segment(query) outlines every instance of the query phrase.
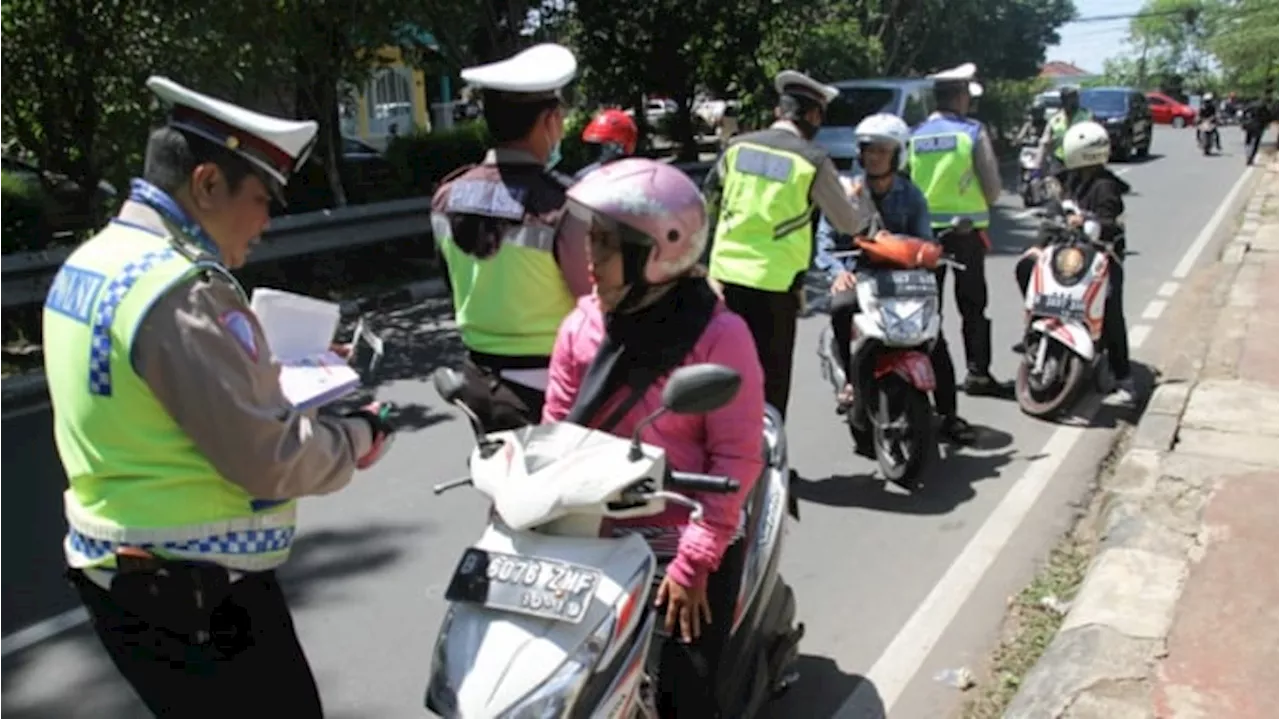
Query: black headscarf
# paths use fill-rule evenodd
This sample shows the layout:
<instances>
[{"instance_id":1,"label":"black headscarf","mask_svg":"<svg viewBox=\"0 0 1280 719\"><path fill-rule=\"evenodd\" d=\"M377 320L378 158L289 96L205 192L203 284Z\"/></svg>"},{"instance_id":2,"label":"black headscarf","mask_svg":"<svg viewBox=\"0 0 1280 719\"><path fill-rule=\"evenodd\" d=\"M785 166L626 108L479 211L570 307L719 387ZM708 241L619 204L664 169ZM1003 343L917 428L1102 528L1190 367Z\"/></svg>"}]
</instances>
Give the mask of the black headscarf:
<instances>
[{"instance_id":1,"label":"black headscarf","mask_svg":"<svg viewBox=\"0 0 1280 719\"><path fill-rule=\"evenodd\" d=\"M678 366L688 356L708 325L719 300L704 278L686 277L675 281L670 289L648 305L630 312L607 312L604 317L605 335L591 364L588 368L574 403L565 420L610 431L626 412L617 410L608 418L596 417L600 410L622 387L629 387L638 395Z\"/></svg>"}]
</instances>

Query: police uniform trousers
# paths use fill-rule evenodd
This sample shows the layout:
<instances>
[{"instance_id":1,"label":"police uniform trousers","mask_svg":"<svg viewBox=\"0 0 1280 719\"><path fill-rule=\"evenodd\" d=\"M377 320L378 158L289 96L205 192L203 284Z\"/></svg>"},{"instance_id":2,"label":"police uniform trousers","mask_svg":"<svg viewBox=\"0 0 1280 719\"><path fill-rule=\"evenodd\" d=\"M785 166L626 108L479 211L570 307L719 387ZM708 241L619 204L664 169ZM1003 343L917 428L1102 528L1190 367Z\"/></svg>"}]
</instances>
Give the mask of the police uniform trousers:
<instances>
[{"instance_id":1,"label":"police uniform trousers","mask_svg":"<svg viewBox=\"0 0 1280 719\"><path fill-rule=\"evenodd\" d=\"M992 353L991 324L985 313L988 305L988 290L985 278L985 261L988 249L986 241L982 233L974 231L967 233L950 233L943 236L942 242L945 250L954 257L956 261L964 265L966 269L951 268L955 278L954 299L961 318L961 332L968 374L982 376L989 375ZM939 292L944 290L946 272L938 272Z\"/></svg>"},{"instance_id":2,"label":"police uniform trousers","mask_svg":"<svg viewBox=\"0 0 1280 719\"><path fill-rule=\"evenodd\" d=\"M785 292L773 292L751 288L726 282L722 283L724 301L728 308L743 318L753 336L764 376L766 402L775 408L785 421L791 385L794 347L800 302L798 294L804 275L800 274L793 286L793 290Z\"/></svg>"},{"instance_id":3,"label":"police uniform trousers","mask_svg":"<svg viewBox=\"0 0 1280 719\"><path fill-rule=\"evenodd\" d=\"M66 573L91 618L93 628L116 666L156 717L183 719L223 719L227 717L313 719L324 716L316 683L298 638L281 588L274 572L249 573L230 585L229 593L212 612L208 642L200 643L157 626L154 618L136 615L78 569Z\"/></svg>"}]
</instances>

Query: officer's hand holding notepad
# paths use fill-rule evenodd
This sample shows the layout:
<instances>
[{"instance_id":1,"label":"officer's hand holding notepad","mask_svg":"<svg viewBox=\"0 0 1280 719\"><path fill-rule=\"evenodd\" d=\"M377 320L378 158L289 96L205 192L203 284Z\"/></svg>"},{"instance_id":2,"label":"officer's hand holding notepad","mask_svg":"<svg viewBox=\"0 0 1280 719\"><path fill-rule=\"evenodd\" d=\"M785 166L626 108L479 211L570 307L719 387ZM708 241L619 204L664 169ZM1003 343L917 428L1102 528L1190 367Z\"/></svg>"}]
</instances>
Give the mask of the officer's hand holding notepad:
<instances>
[{"instance_id":1,"label":"officer's hand holding notepad","mask_svg":"<svg viewBox=\"0 0 1280 719\"><path fill-rule=\"evenodd\" d=\"M298 409L308 409L332 402L359 387L361 378L345 359L330 349L342 314L338 304L279 290L258 288L253 291L251 306L259 321L274 359L281 366L280 383L285 398Z\"/></svg>"}]
</instances>

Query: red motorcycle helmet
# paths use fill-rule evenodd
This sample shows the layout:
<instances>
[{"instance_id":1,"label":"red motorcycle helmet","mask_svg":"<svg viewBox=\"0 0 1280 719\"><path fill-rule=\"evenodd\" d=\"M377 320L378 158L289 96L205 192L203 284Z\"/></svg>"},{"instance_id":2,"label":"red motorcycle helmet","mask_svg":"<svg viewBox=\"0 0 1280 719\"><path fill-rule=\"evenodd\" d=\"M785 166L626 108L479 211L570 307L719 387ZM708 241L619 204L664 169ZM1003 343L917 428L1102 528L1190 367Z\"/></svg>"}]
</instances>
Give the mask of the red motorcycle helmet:
<instances>
[{"instance_id":1,"label":"red motorcycle helmet","mask_svg":"<svg viewBox=\"0 0 1280 719\"><path fill-rule=\"evenodd\" d=\"M582 138L584 142L598 144L614 143L622 147L628 156L634 153L638 137L638 129L633 119L624 112L617 109L607 109L597 114L583 131Z\"/></svg>"}]
</instances>

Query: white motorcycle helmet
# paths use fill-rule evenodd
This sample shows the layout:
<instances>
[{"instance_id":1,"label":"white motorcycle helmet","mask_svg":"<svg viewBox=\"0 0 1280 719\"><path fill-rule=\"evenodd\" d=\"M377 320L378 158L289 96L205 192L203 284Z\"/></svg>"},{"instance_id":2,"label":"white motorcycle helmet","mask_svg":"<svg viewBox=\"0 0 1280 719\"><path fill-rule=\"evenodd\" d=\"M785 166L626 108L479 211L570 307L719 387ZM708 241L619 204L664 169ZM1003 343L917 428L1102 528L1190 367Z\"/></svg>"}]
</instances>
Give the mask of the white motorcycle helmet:
<instances>
[{"instance_id":1,"label":"white motorcycle helmet","mask_svg":"<svg viewBox=\"0 0 1280 719\"><path fill-rule=\"evenodd\" d=\"M1064 162L1066 168L1072 170L1095 165L1105 165L1109 159L1111 152L1110 140L1106 128L1095 122L1081 122L1069 128L1063 140Z\"/></svg>"},{"instance_id":2,"label":"white motorcycle helmet","mask_svg":"<svg viewBox=\"0 0 1280 719\"><path fill-rule=\"evenodd\" d=\"M902 119L895 115L887 113L877 113L864 118L855 128L855 141L857 145L886 143L895 145L896 161L896 170L902 170L906 163L906 146L911 134L910 129Z\"/></svg>"}]
</instances>

